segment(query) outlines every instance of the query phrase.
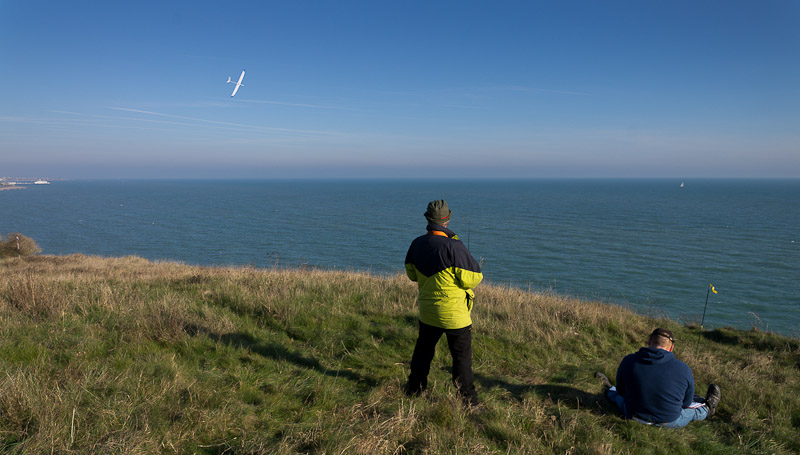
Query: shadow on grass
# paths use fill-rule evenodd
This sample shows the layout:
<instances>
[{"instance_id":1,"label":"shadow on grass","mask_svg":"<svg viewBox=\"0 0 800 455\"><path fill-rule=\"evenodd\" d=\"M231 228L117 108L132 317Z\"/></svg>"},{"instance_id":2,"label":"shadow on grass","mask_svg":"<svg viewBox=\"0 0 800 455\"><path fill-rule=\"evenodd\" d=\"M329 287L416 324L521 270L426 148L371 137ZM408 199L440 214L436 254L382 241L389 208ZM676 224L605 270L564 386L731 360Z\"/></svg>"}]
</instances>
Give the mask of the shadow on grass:
<instances>
[{"instance_id":1,"label":"shadow on grass","mask_svg":"<svg viewBox=\"0 0 800 455\"><path fill-rule=\"evenodd\" d=\"M275 360L289 362L300 367L310 369L327 376L344 378L372 388L377 385L377 380L364 376L350 370L343 370L331 369L324 366L316 359L296 351L292 351L278 343L262 343L250 334L242 333L217 334L195 325L188 325L183 329L192 336L202 333L207 335L211 339L237 348L246 350L263 357Z\"/></svg>"},{"instance_id":2,"label":"shadow on grass","mask_svg":"<svg viewBox=\"0 0 800 455\"><path fill-rule=\"evenodd\" d=\"M254 353L270 359L289 362L301 367L313 370L330 377L342 377L365 385L371 388L377 385L376 381L371 378L363 376L350 370L339 370L326 368L316 359L312 357L306 356L298 352L291 351L282 345L277 343L261 343L252 336L244 333L232 333L218 336L218 340L223 343L243 349L249 350Z\"/></svg>"},{"instance_id":3,"label":"shadow on grass","mask_svg":"<svg viewBox=\"0 0 800 455\"><path fill-rule=\"evenodd\" d=\"M800 349L800 341L757 330L744 331L727 328L720 328L710 331L706 331L702 332L702 336L707 340L713 341L718 343L750 348L762 351L784 351L795 352Z\"/></svg>"},{"instance_id":4,"label":"shadow on grass","mask_svg":"<svg viewBox=\"0 0 800 455\"><path fill-rule=\"evenodd\" d=\"M485 389L504 389L517 400L522 401L526 395L532 394L538 397L579 409L585 409L597 415L619 415L617 407L609 400L601 394L592 394L573 387L555 384L516 384L497 378L476 374L474 379Z\"/></svg>"}]
</instances>

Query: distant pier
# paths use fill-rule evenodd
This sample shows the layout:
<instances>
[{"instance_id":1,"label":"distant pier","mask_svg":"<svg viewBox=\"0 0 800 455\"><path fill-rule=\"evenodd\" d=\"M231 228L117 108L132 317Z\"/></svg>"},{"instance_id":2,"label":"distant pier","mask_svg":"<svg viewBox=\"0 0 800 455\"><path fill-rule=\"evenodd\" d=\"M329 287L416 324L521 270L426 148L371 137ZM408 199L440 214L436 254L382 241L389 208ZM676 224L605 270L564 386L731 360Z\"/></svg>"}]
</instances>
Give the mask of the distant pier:
<instances>
[{"instance_id":1,"label":"distant pier","mask_svg":"<svg viewBox=\"0 0 800 455\"><path fill-rule=\"evenodd\" d=\"M38 179L30 178L18 178L0 177L0 191L5 190L22 189L26 188L26 185L49 185L51 182L45 179L37 178Z\"/></svg>"}]
</instances>

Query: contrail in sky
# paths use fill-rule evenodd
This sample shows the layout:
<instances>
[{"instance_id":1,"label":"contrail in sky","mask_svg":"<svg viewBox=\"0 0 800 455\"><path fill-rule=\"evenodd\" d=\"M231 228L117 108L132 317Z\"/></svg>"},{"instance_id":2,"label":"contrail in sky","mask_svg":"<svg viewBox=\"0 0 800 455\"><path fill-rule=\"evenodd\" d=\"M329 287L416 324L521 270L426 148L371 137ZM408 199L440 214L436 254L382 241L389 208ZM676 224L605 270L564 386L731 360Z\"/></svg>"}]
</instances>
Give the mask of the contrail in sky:
<instances>
[{"instance_id":1,"label":"contrail in sky","mask_svg":"<svg viewBox=\"0 0 800 455\"><path fill-rule=\"evenodd\" d=\"M120 111L178 119L211 124L253 129L258 130L272 131L288 133L303 134L326 135L337 135L337 133L326 131L304 130L270 127L234 123L188 117L155 112L123 107L111 107L111 109Z\"/></svg>"},{"instance_id":2,"label":"contrail in sky","mask_svg":"<svg viewBox=\"0 0 800 455\"><path fill-rule=\"evenodd\" d=\"M316 105L312 104L294 103L276 101L266 100L251 100L242 99L236 101L238 102L247 103L281 105L283 106L298 107L319 109L342 110L359 110L355 109L346 107L338 106Z\"/></svg>"}]
</instances>

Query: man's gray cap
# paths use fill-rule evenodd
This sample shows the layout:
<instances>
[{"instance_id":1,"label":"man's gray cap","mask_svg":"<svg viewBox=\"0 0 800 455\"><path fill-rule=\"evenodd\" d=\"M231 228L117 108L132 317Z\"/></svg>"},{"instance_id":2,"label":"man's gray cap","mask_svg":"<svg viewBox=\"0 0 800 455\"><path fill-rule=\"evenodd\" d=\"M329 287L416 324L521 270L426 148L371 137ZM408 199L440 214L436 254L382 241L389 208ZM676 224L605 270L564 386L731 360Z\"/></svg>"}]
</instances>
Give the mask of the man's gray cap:
<instances>
[{"instance_id":1,"label":"man's gray cap","mask_svg":"<svg viewBox=\"0 0 800 455\"><path fill-rule=\"evenodd\" d=\"M450 219L452 212L448 207L446 200L436 200L428 203L427 209L424 215L430 224L442 225Z\"/></svg>"}]
</instances>

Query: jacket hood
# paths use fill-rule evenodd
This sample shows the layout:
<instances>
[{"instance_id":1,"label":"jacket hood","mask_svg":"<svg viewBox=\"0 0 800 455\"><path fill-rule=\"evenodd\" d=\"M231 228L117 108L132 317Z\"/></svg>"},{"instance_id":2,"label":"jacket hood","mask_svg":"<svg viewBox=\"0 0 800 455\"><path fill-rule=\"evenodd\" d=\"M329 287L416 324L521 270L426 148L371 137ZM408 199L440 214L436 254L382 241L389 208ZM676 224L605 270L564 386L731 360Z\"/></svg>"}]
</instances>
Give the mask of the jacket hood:
<instances>
[{"instance_id":1,"label":"jacket hood","mask_svg":"<svg viewBox=\"0 0 800 455\"><path fill-rule=\"evenodd\" d=\"M649 364L661 364L669 362L675 358L673 353L662 349L643 347L635 355L636 360L638 363Z\"/></svg>"}]
</instances>

